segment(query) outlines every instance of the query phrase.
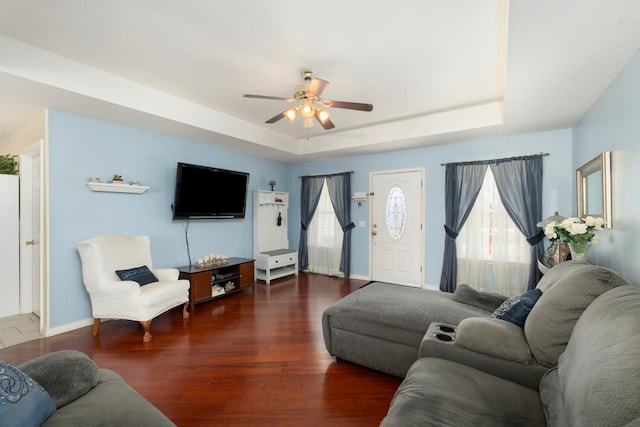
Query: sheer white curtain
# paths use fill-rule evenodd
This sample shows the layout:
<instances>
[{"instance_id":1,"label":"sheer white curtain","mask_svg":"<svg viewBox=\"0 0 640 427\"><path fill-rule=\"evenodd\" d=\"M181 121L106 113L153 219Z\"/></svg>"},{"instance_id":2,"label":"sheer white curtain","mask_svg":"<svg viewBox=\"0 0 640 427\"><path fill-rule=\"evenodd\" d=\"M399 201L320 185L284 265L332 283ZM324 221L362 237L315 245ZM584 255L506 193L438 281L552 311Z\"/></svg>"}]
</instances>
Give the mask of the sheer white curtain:
<instances>
[{"instance_id":1,"label":"sheer white curtain","mask_svg":"<svg viewBox=\"0 0 640 427\"><path fill-rule=\"evenodd\" d=\"M308 271L318 273L334 276L344 274L339 271L340 264L343 235L342 229L339 223L330 199L327 185L325 180L322 190L318 206L308 229L308 258L309 264Z\"/></svg>"},{"instance_id":2,"label":"sheer white curtain","mask_svg":"<svg viewBox=\"0 0 640 427\"><path fill-rule=\"evenodd\" d=\"M498 293L509 296L517 295L527 290L527 286L530 266L530 246L508 215L502 203L490 167L487 172L479 195L466 222L456 240L458 260L457 284L465 283L478 290Z\"/></svg>"}]
</instances>

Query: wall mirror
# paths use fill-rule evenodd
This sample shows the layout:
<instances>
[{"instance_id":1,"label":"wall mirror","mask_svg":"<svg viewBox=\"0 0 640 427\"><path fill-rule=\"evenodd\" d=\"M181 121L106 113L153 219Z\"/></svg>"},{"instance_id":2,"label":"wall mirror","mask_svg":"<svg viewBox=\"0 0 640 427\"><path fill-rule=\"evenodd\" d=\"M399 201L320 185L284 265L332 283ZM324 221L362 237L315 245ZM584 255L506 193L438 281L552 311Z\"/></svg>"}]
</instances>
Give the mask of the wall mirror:
<instances>
[{"instance_id":1,"label":"wall mirror","mask_svg":"<svg viewBox=\"0 0 640 427\"><path fill-rule=\"evenodd\" d=\"M576 170L577 212L577 216L581 218L587 216L600 217L604 219L607 228L612 228L612 222L611 157L611 152L607 151L602 153Z\"/></svg>"}]
</instances>

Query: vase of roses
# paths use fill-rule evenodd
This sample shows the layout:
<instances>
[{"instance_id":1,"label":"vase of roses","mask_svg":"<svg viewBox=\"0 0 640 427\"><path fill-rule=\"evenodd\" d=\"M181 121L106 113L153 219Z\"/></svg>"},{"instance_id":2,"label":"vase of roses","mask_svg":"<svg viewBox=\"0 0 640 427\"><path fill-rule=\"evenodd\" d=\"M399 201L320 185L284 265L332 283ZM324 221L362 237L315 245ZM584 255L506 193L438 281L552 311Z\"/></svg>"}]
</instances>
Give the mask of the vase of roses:
<instances>
[{"instance_id":1,"label":"vase of roses","mask_svg":"<svg viewBox=\"0 0 640 427\"><path fill-rule=\"evenodd\" d=\"M559 222L551 222L545 226L544 233L552 241L559 241L568 244L571 252L571 256L573 260L585 260L591 244L597 242L598 238L597 232L603 228L605 223L603 219L590 216L584 218L571 217Z\"/></svg>"}]
</instances>

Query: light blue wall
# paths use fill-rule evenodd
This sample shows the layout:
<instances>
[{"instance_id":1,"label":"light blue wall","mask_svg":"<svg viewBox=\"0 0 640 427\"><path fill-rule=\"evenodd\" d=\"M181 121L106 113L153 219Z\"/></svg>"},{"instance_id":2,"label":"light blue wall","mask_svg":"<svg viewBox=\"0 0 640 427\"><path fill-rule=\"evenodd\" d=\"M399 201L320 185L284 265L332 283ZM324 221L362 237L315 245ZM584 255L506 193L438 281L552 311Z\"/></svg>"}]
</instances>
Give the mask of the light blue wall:
<instances>
[{"instance_id":1,"label":"light blue wall","mask_svg":"<svg viewBox=\"0 0 640 427\"><path fill-rule=\"evenodd\" d=\"M640 194L638 188L640 178L640 50L636 52L629 62L574 129L573 158L573 169L577 168L604 151L612 151L613 219L613 229L602 232L600 241L592 246L589 256L591 262L608 266L621 273L634 284L640 285ZM574 215L576 205L574 201Z\"/></svg>"},{"instance_id":2,"label":"light blue wall","mask_svg":"<svg viewBox=\"0 0 640 427\"><path fill-rule=\"evenodd\" d=\"M544 158L543 199L543 218L552 215L554 211L569 212L574 194L572 185L571 130L554 131L489 140L424 148L298 164L293 166L293 177L297 180L292 198L292 207L299 206L300 181L297 176L345 171L354 171L352 178L352 191L369 191L369 172L376 171L413 168L425 168L425 230L426 236L425 271L425 284L439 285L444 247L444 168L441 163L471 160L490 159L547 152L551 155ZM369 236L368 232L369 206L368 201L360 208L354 203L352 207L352 220L357 225L363 219L368 227L352 229L352 275L369 276ZM290 240L298 243L300 216L299 208L290 210Z\"/></svg>"},{"instance_id":3,"label":"light blue wall","mask_svg":"<svg viewBox=\"0 0 640 427\"><path fill-rule=\"evenodd\" d=\"M547 216L558 210L564 217L575 214L575 169L602 151L613 150L614 228L603 232L601 241L592 248L591 261L614 268L636 284L640 284L640 241L639 237L640 197L635 189L640 182L640 95L640 54L636 54L575 128L489 140L291 165L219 148L215 146L179 139L57 111L50 111L48 132L49 150L50 238L51 268L50 293L51 327L91 318L90 304L82 283L80 263L75 246L77 241L105 233L148 234L152 241L152 254L156 267L187 265L183 222L172 222L170 207L173 197L176 162L180 161L245 171L251 173L250 190L268 189L268 180L275 179L278 183L276 190L290 192L291 200L289 227L291 247L297 247L299 236L299 199L301 175L353 170L351 191L369 191L369 172L405 168L425 168L425 231L426 235L425 284L438 284L440 278L444 237L444 169L441 163L548 152L552 155L544 158L543 215ZM247 218L243 220L191 222L189 233L192 259L212 252L248 257L252 255L252 200L248 198ZM146 194L93 193L83 183L91 176L110 177L115 173L122 174L126 180L137 179L152 187ZM355 223L365 220L367 227L353 230L352 274L368 276L368 203L361 208L353 205L352 216ZM203 194L215 195L215 189L203 189Z\"/></svg>"},{"instance_id":4,"label":"light blue wall","mask_svg":"<svg viewBox=\"0 0 640 427\"><path fill-rule=\"evenodd\" d=\"M173 221L170 206L173 201L176 166L177 161L250 172L250 191L269 188L267 184L271 179L277 180L279 191L290 191L290 165L220 148L212 145L183 140L129 127L117 125L57 111L51 111L49 117L50 255L50 324L54 327L86 319L91 317L90 303L82 282L80 260L75 246L76 242L98 235L111 234L150 235L154 267L180 266L188 264L183 221ZM212 220L190 221L189 237L192 260L211 253L222 253L229 256L252 257L253 245L252 196L247 199L247 214L244 220ZM84 184L91 175L109 179L116 173L128 181L136 179L152 188L142 195L90 191ZM216 197L216 188L202 188L202 197Z\"/></svg>"}]
</instances>

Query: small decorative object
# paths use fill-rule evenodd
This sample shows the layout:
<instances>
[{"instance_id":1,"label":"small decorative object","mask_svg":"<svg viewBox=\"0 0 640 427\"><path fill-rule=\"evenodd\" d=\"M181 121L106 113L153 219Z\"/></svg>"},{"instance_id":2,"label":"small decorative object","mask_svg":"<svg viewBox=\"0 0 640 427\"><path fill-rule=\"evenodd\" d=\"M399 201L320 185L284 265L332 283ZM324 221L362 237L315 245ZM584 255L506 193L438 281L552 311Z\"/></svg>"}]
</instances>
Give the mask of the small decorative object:
<instances>
[{"instance_id":1,"label":"small decorative object","mask_svg":"<svg viewBox=\"0 0 640 427\"><path fill-rule=\"evenodd\" d=\"M274 191L274 188L276 184L276 181L275 180L271 180L269 183L269 184L271 187L271 191Z\"/></svg>"},{"instance_id":2,"label":"small decorative object","mask_svg":"<svg viewBox=\"0 0 640 427\"><path fill-rule=\"evenodd\" d=\"M8 154L0 155L0 174L14 175L18 175L18 161L16 155Z\"/></svg>"},{"instance_id":3,"label":"small decorative object","mask_svg":"<svg viewBox=\"0 0 640 427\"><path fill-rule=\"evenodd\" d=\"M130 185L141 185L140 181L138 180L132 180L130 183Z\"/></svg>"},{"instance_id":4,"label":"small decorative object","mask_svg":"<svg viewBox=\"0 0 640 427\"><path fill-rule=\"evenodd\" d=\"M90 177L88 180L88 182L94 182L98 183L102 181L101 180L99 177Z\"/></svg>"},{"instance_id":5,"label":"small decorative object","mask_svg":"<svg viewBox=\"0 0 640 427\"><path fill-rule=\"evenodd\" d=\"M235 287L234 282L232 281L230 281L225 284L225 291L228 292L234 289Z\"/></svg>"},{"instance_id":6,"label":"small decorative object","mask_svg":"<svg viewBox=\"0 0 640 427\"><path fill-rule=\"evenodd\" d=\"M570 217L558 223L554 221L547 224L544 228L545 235L553 242L557 240L569 245L572 260L585 260L591 244L597 242L598 238L597 231L601 230L605 224L604 219L597 217L588 216L584 218Z\"/></svg>"},{"instance_id":7,"label":"small decorative object","mask_svg":"<svg viewBox=\"0 0 640 427\"><path fill-rule=\"evenodd\" d=\"M115 174L114 175L112 179L112 182L115 183L124 183L124 181L121 175Z\"/></svg>"},{"instance_id":8,"label":"small decorative object","mask_svg":"<svg viewBox=\"0 0 640 427\"><path fill-rule=\"evenodd\" d=\"M198 268L204 268L223 265L227 263L228 259L226 255L212 253L209 255L205 256L202 258L197 259L195 266Z\"/></svg>"}]
</instances>

